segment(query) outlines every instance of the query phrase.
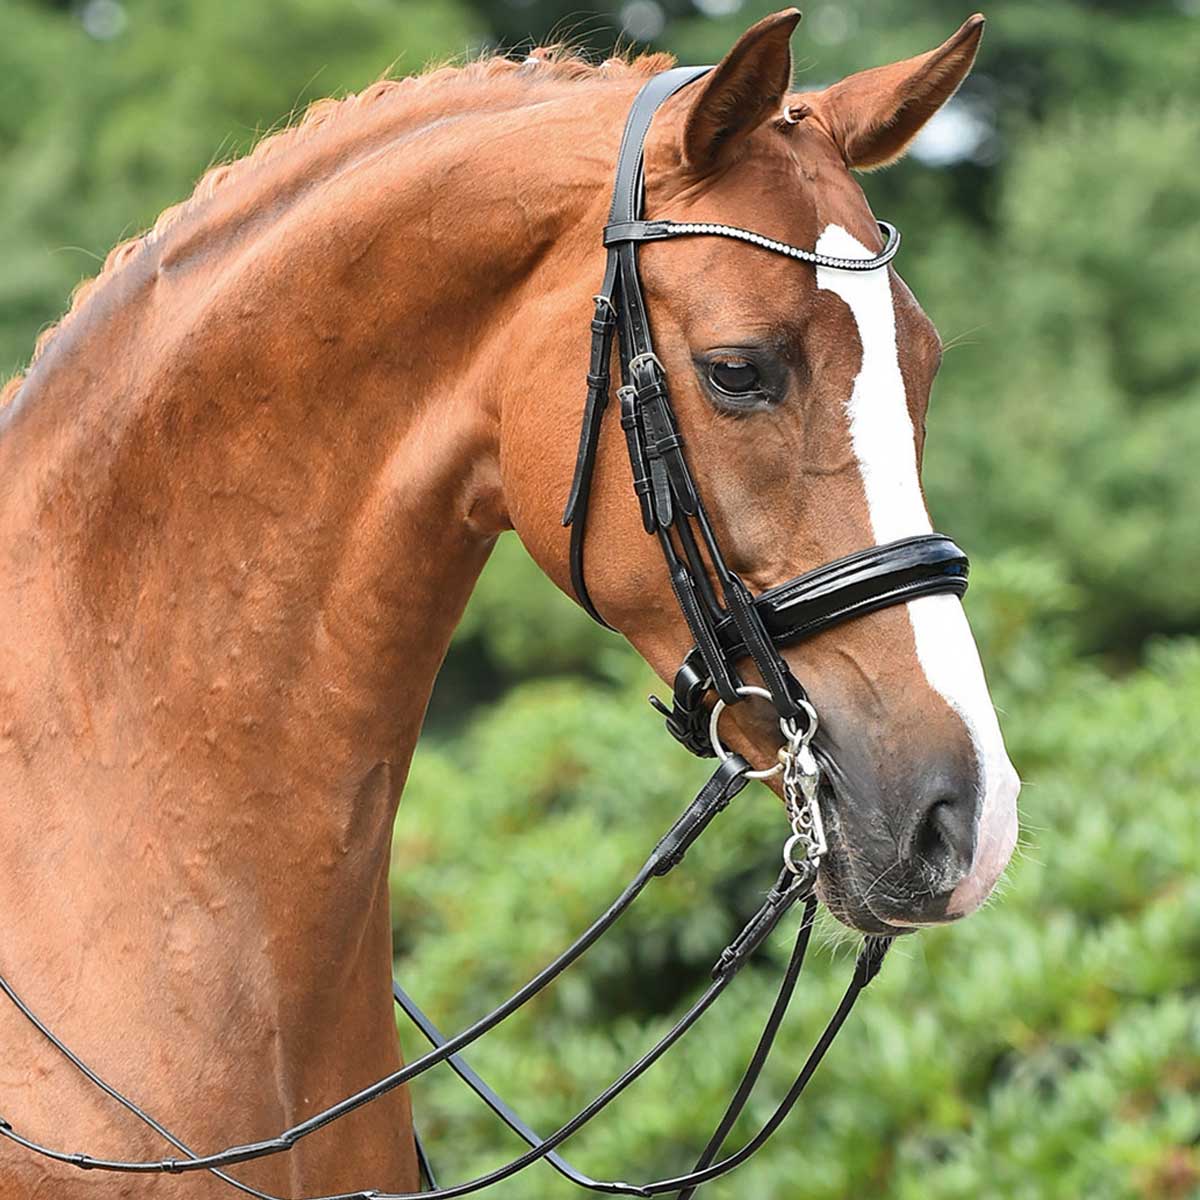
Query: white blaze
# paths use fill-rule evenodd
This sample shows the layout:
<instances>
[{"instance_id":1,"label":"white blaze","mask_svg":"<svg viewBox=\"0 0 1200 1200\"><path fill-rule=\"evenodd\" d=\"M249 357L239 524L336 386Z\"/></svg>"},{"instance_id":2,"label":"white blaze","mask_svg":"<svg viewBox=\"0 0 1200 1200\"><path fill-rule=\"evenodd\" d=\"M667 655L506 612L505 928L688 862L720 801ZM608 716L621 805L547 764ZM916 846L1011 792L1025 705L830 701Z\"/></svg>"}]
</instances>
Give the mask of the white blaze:
<instances>
[{"instance_id":1,"label":"white blaze","mask_svg":"<svg viewBox=\"0 0 1200 1200\"><path fill-rule=\"evenodd\" d=\"M847 405L852 446L858 462L876 545L932 530L919 485L914 434L899 363L894 306L888 270L853 272L817 267L817 287L836 293L848 306L856 322L862 346L862 363ZM959 599L950 594L919 598L906 604L919 662L930 685L962 719L970 735L980 767L983 794L973 868L952 894L948 911L957 914L971 911L987 896L1011 856L1017 833L1016 798L1020 782L1007 756L977 650ZM871 252L840 226L829 225L816 243L818 252L841 257L871 257Z\"/></svg>"}]
</instances>

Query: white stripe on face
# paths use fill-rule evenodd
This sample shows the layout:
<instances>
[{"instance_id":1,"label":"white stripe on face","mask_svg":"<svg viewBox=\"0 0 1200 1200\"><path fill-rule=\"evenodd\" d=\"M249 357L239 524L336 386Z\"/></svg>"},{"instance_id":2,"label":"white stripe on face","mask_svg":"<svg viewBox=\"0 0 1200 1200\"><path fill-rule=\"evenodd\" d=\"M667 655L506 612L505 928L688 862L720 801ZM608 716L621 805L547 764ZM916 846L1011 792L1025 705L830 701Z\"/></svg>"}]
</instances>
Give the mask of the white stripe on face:
<instances>
[{"instance_id":1,"label":"white stripe on face","mask_svg":"<svg viewBox=\"0 0 1200 1200\"><path fill-rule=\"evenodd\" d=\"M888 270L853 272L817 267L817 286L836 294L850 307L862 344L862 363L847 405L852 445L858 462L876 545L932 530L919 484L915 438L899 363L894 305ZM960 601L950 594L919 598L906 604L919 661L929 684L965 722L979 762L983 795L973 867L949 899L948 914L961 915L973 910L986 898L1010 859L1017 835L1016 799L1020 783L1007 755L978 654ZM871 257L873 253L839 225L829 225L816 243L817 252L843 257Z\"/></svg>"}]
</instances>

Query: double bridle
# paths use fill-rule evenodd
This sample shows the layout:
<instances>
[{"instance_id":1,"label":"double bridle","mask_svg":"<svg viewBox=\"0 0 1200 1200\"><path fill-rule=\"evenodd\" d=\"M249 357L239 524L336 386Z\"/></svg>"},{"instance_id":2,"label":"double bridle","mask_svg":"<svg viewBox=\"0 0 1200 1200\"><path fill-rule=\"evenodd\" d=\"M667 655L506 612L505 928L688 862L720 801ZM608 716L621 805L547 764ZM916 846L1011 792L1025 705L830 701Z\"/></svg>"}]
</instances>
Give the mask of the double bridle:
<instances>
[{"instance_id":1,"label":"double bridle","mask_svg":"<svg viewBox=\"0 0 1200 1200\"><path fill-rule=\"evenodd\" d=\"M864 549L755 596L725 562L685 456L661 363L655 354L637 267L641 242L693 236L724 236L807 263L844 271L876 271L892 260L900 244L897 230L881 223L885 248L871 259L839 258L788 245L732 225L643 220L643 146L654 114L666 100L710 68L671 69L649 80L632 105L620 150L609 222L604 233L608 265L595 305L586 403L576 468L563 523L571 527L570 569L577 598L590 615L605 625L586 589L583 558L587 506L603 416L608 403L615 337L620 369L620 413L644 527L659 540L678 602L696 643L675 677L671 706L652 698L674 736L696 755L719 757L717 769L610 907L567 948L508 999L453 1037L445 1038L396 982L394 998L433 1047L411 1063L274 1137L201 1155L113 1087L60 1040L0 975L0 989L43 1037L94 1085L174 1147L182 1157L125 1161L54 1149L22 1136L0 1112L0 1136L45 1158L86 1170L144 1174L207 1171L258 1200L277 1199L226 1174L225 1168L289 1151L304 1138L445 1061L530 1150L487 1174L455 1186L437 1187L418 1138L418 1154L430 1189L416 1194L362 1190L311 1200L399 1200L460 1197L500 1181L543 1159L578 1186L605 1194L649 1197L675 1192L687 1200L697 1187L729 1172L760 1149L790 1113L861 992L879 970L891 938L867 937L840 1004L774 1113L742 1148L718 1160L718 1155L758 1081L794 993L816 913L815 880L825 845L818 800L819 768L810 746L818 716L779 648L865 613L933 593L965 593L968 560L951 540L933 533ZM460 1053L538 994L611 928L653 878L664 876L749 780L780 772L790 828L783 846L783 866L760 909L714 963L711 983L658 1042L564 1125L547 1137L540 1136L477 1075ZM555 1151L645 1072L698 1021L796 902L803 901L803 918L777 996L740 1082L692 1172L639 1185L591 1179ZM783 742L778 764L761 772L721 745L717 725L722 711L750 694L769 700L778 715ZM746 685L738 670L743 659L752 661L764 685Z\"/></svg>"}]
</instances>

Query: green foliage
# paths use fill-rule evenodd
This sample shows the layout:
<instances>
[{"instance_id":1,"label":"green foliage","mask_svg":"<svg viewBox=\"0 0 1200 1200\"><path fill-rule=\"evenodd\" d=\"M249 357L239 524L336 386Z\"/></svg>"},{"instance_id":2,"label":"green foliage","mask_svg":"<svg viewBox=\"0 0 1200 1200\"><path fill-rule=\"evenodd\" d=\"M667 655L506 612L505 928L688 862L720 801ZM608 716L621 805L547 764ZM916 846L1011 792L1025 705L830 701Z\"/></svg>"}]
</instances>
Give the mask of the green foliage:
<instances>
[{"instance_id":1,"label":"green foliage","mask_svg":"<svg viewBox=\"0 0 1200 1200\"><path fill-rule=\"evenodd\" d=\"M501 540L475 591L458 632L458 639L479 638L495 662L508 673L525 671L534 663L541 674L618 668L612 657L617 642L597 624L580 622L575 607L563 604L557 589L532 564L514 537ZM517 621L511 620L514 596L521 596L522 617Z\"/></svg>"},{"instance_id":2,"label":"green foliage","mask_svg":"<svg viewBox=\"0 0 1200 1200\"><path fill-rule=\"evenodd\" d=\"M1024 849L999 900L960 927L913 937L898 947L783 1135L750 1169L710 1189L713 1197L924 1200L1186 1200L1200 1195L1200 838L1196 713L1200 707L1200 525L1200 347L1192 314L1200 308L1199 23L1194 0L1008 0L994 8L978 69L960 97L994 129L975 160L937 171L913 158L863 183L875 209L905 230L901 269L949 344L930 414L926 482L936 522L968 546L976 563L968 604L1024 787ZM392 886L400 973L447 1030L471 1020L527 977L608 902L704 775L667 739L643 702L654 682L621 641L591 626L507 537L484 575L445 668L398 822ZM561 1L263 0L237 6L192 0L125 0L125 27L106 40L84 31L85 4L0 0L0 374L26 360L35 334L111 247L186 194L208 163L232 156L314 97L360 88L396 61L403 72L487 38L543 41L572 26L606 47L620 3L576 21ZM751 788L582 964L469 1057L547 1132L620 1071L703 985L711 961L757 903L778 855L780 813L765 791ZM688 1167L749 1049L786 950L786 929L694 1036L571 1150L594 1173L637 1179ZM795 43L802 87L937 45L970 10L956 0L814 0ZM446 1176L461 1179L519 1148L440 1072L415 1086L416 1108ZM735 1142L762 1120L839 994L855 948L847 933L826 923L795 1020ZM714 61L771 0L704 18L684 0L666 0L663 43L689 61ZM566 1197L571 1190L543 1168L501 1190L501 1197Z\"/></svg>"}]
</instances>

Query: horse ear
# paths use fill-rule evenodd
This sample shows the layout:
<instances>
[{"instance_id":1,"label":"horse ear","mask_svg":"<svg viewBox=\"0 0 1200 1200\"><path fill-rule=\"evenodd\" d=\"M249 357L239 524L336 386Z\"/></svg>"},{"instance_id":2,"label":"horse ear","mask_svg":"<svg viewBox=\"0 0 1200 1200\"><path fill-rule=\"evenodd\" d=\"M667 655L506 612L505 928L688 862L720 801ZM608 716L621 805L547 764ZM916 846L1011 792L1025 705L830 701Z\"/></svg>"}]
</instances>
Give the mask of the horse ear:
<instances>
[{"instance_id":1,"label":"horse ear","mask_svg":"<svg viewBox=\"0 0 1200 1200\"><path fill-rule=\"evenodd\" d=\"M900 157L926 122L954 94L972 67L986 22L981 14L974 14L945 43L924 55L854 74L820 92L794 98L796 110L807 109L834 140L849 168L870 169L884 166Z\"/></svg>"},{"instance_id":2,"label":"horse ear","mask_svg":"<svg viewBox=\"0 0 1200 1200\"><path fill-rule=\"evenodd\" d=\"M802 15L794 7L769 16L749 28L697 89L685 121L682 143L684 164L699 172L712 167L735 148L739 140L780 109L791 81L790 37Z\"/></svg>"}]
</instances>

